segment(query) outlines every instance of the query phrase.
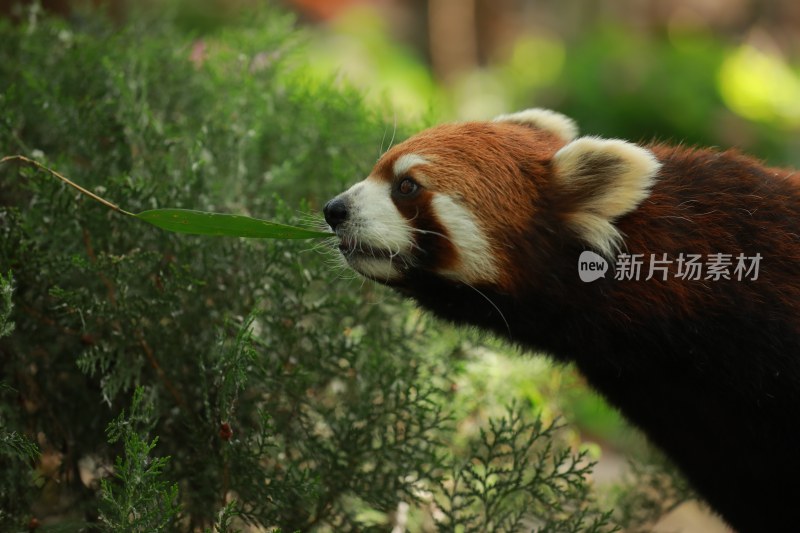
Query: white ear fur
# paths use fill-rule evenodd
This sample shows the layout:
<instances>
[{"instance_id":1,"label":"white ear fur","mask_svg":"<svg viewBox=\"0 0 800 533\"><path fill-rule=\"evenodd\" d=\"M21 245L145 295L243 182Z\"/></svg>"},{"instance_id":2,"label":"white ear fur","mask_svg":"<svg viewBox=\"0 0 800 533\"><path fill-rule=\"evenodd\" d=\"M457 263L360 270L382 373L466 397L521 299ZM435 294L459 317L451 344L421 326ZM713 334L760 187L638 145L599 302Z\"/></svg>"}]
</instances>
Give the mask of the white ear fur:
<instances>
[{"instance_id":1,"label":"white ear fur","mask_svg":"<svg viewBox=\"0 0 800 533\"><path fill-rule=\"evenodd\" d=\"M541 108L533 108L515 113L501 115L492 120L495 122L507 122L531 127L549 132L565 142L569 142L576 138L578 134L578 128L575 122L571 119L559 113L549 110Z\"/></svg>"},{"instance_id":2,"label":"white ear fur","mask_svg":"<svg viewBox=\"0 0 800 533\"><path fill-rule=\"evenodd\" d=\"M647 198L661 165L651 151L622 140L608 140L595 137L583 137L566 145L555 154L553 161L556 179L559 185L560 198L574 210L568 215L571 224L584 240L608 256L612 256L622 238L613 223L617 218L636 209L643 200Z\"/></svg>"}]
</instances>

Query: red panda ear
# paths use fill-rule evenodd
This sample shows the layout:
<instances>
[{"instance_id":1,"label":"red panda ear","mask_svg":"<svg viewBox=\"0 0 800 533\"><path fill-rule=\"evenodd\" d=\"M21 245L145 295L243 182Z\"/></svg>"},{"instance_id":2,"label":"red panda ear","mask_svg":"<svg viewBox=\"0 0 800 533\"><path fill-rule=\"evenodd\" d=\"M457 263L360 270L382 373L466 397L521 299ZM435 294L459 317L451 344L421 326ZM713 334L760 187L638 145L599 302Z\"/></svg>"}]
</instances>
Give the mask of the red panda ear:
<instances>
[{"instance_id":1,"label":"red panda ear","mask_svg":"<svg viewBox=\"0 0 800 533\"><path fill-rule=\"evenodd\" d=\"M569 142L576 138L578 134L578 128L573 120L559 113L549 110L541 108L534 108L521 111L516 113L501 115L495 118L493 122L506 122L530 127L535 129L547 131L565 142Z\"/></svg>"},{"instance_id":2,"label":"red panda ear","mask_svg":"<svg viewBox=\"0 0 800 533\"><path fill-rule=\"evenodd\" d=\"M612 256L622 238L613 223L618 218L634 210L649 194L661 165L651 151L623 140L608 140L595 137L583 137L566 145L555 154L552 163L554 169L559 209L563 209L570 223L583 240L608 256Z\"/></svg>"}]
</instances>

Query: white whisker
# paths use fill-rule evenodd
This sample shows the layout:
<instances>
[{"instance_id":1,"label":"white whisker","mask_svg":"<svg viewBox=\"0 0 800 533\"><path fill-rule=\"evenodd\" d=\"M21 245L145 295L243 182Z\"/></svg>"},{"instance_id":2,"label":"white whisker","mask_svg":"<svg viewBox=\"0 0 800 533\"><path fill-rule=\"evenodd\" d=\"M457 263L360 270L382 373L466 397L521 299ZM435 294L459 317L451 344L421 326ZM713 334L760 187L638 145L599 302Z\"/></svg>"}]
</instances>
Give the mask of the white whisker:
<instances>
[{"instance_id":1,"label":"white whisker","mask_svg":"<svg viewBox=\"0 0 800 533\"><path fill-rule=\"evenodd\" d=\"M461 281L467 286L473 290L485 299L498 313L503 321L510 336L512 336L511 329L509 323L504 315L498 306L487 296L482 292L472 285L468 283Z\"/></svg>"},{"instance_id":2,"label":"white whisker","mask_svg":"<svg viewBox=\"0 0 800 533\"><path fill-rule=\"evenodd\" d=\"M448 236L439 232L432 231L428 230L424 230L416 228L411 228L412 232L435 235L440 237L451 242L453 242L451 238Z\"/></svg>"},{"instance_id":3,"label":"white whisker","mask_svg":"<svg viewBox=\"0 0 800 533\"><path fill-rule=\"evenodd\" d=\"M385 150L387 151L391 149L394 143L395 137L397 130L397 114L395 110L394 115L394 120L393 131L392 136L387 149Z\"/></svg>"},{"instance_id":4,"label":"white whisker","mask_svg":"<svg viewBox=\"0 0 800 533\"><path fill-rule=\"evenodd\" d=\"M378 154L379 159L385 152L384 149L384 143L388 129L388 123L384 128L384 130L379 149Z\"/></svg>"}]
</instances>

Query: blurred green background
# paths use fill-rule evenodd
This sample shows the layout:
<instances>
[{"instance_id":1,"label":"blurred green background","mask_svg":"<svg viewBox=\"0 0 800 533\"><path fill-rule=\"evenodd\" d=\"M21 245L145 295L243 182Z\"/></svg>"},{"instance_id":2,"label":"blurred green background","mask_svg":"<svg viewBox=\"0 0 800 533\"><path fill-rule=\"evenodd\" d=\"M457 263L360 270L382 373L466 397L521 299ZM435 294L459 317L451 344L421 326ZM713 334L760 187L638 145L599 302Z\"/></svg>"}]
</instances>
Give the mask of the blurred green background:
<instances>
[{"instance_id":1,"label":"blurred green background","mask_svg":"<svg viewBox=\"0 0 800 533\"><path fill-rule=\"evenodd\" d=\"M551 107L576 118L585 133L639 140L655 140L740 148L776 163L800 163L800 4L791 0L609 0L605 1L465 0L326 1L298 0L289 2L314 29L309 60L323 76L333 72L361 88L391 116L396 115L402 123L420 116L426 121L480 119L531 106Z\"/></svg>"},{"instance_id":2,"label":"blurred green background","mask_svg":"<svg viewBox=\"0 0 800 533\"><path fill-rule=\"evenodd\" d=\"M26 137L3 137L12 145L70 164L88 180L142 205L125 205L132 210L149 207L147 198L165 198L197 208L223 205L228 209L266 217L285 212L265 190L294 207L305 201L314 214L332 192L362 178L382 149L421 128L441 121L483 119L532 106L553 108L574 118L585 134L741 149L776 165L800 166L800 3L795 0L607 0L603 1L529 0L285 0L277 3L248 0L43 1L38 3L0 0L4 24L22 25L52 13L76 28L97 24L87 12L103 10L119 29L164 18L174 20L189 46L170 49L171 60L185 67L162 75L173 91L185 79L195 81L179 96L164 94L164 105L184 121L176 125L156 112L161 94L123 79L159 79L159 47L174 37L140 43L143 61L121 66L119 79L80 99L81 56L69 55L73 71L43 63L27 72L25 82L47 94L86 103L82 109L48 110L45 96L29 105L22 133L37 139L38 145L25 146ZM418 311L400 306L407 317L396 320L410 331L420 322L437 332L411 348L426 352L425 358L447 357L449 405L457 421L456 448L475 434L486 419L513 401L535 407L547 420L563 414L571 425L563 440L600 460L593 477L600 484L616 482L627 469L624 457L648 455L642 439L594 394L571 368L552 367L545 358L523 357L505 345L476 334L428 324ZM297 31L288 32L283 21L260 32L241 31L241 20L268 4L294 13ZM70 140L69 157L54 148L72 133L72 124L104 118L103 108L111 109L121 124L137 124L121 133L114 123L93 142L87 133ZM355 291L355 306L366 293L366 305L377 308L394 297L379 289L362 289L360 280L343 279L337 270L334 292ZM172 129L198 132L187 153L163 163L168 179L160 182L161 163L149 155L157 150L173 158ZM684 531L714 531L707 514L692 510L660 527L685 527ZM48 38L70 49L81 36L64 28ZM0 190L14 201L31 193L0 182ZM267 80L271 93L258 101L259 80L247 85L250 76ZM114 96L143 107L117 110L108 99ZM219 279L227 280L225 269L210 261L197 271L219 270ZM220 94L207 109L210 124L201 115L209 92ZM257 298L251 294L234 312L245 314ZM247 118L244 101L264 104ZM40 57L23 46L8 55ZM104 360L82 356L101 373ZM167 194L170 184L183 182L186 190ZM346 334L356 340L365 333L357 326ZM249 121L280 120L261 129ZM110 392L129 391L132 383L124 382ZM24 98L9 92L0 103ZM138 127L159 135L137 137ZM220 282L217 303L228 294ZM42 235L40 246L58 246ZM248 251L242 256L256 261L259 253ZM144 189L128 172L150 184ZM211 178L235 175L229 182ZM50 196L45 185L35 193ZM108 382L97 385L108 395ZM205 68L204 77L191 77Z\"/></svg>"},{"instance_id":3,"label":"blurred green background","mask_svg":"<svg viewBox=\"0 0 800 533\"><path fill-rule=\"evenodd\" d=\"M223 0L41 0L44 9L74 18L78 7L99 6L120 22L139 10L179 10L178 19L187 31L202 35L260 5L278 5L295 12L311 43L303 60L320 80L328 83L332 77L357 87L392 121L408 125L427 124L445 120L480 119L531 106L551 107L576 118L586 133L640 140L657 140L739 148L778 163L800 163L800 4L789 0ZM1 0L0 9L8 15L21 17L20 5L34 2Z\"/></svg>"}]
</instances>

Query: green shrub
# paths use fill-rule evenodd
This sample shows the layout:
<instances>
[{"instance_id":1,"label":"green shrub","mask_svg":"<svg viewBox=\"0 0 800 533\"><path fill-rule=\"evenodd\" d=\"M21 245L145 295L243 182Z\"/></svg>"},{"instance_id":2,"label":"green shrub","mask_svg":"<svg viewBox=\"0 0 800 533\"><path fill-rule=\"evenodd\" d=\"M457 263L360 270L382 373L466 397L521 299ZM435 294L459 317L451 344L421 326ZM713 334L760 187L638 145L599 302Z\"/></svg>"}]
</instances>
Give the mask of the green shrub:
<instances>
[{"instance_id":1,"label":"green shrub","mask_svg":"<svg viewBox=\"0 0 800 533\"><path fill-rule=\"evenodd\" d=\"M101 497L99 520L109 531L160 531L173 523L178 513L178 485L162 480L162 473L169 461L168 457L149 457L159 438L149 441L147 434L148 426L152 426L155 420L152 404L148 404L144 398L144 389L136 388L130 412L126 417L125 411L107 427L108 443L113 444L120 441L124 444L125 458L118 457L113 468L113 477L119 483L115 484L107 479L100 479Z\"/></svg>"},{"instance_id":2,"label":"green shrub","mask_svg":"<svg viewBox=\"0 0 800 533\"><path fill-rule=\"evenodd\" d=\"M555 450L553 444L558 426L553 422L546 424L540 419L526 420L521 411L510 407L506 416L490 420L488 429L483 430L471 446L468 461L453 468L452 475L441 487L442 497L437 501L444 517L440 524L440 531L461 531L477 533L489 531L503 531L596 532L610 530L611 513L599 513L596 509L586 505L588 492L585 476L590 473L592 464L586 458L587 453L573 454L567 449Z\"/></svg>"}]
</instances>

